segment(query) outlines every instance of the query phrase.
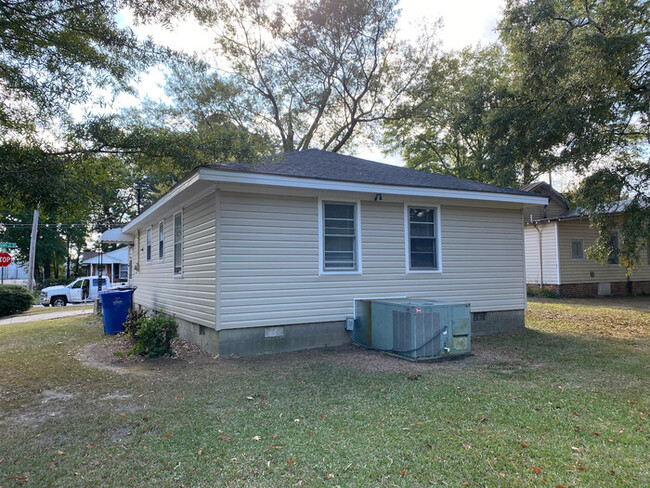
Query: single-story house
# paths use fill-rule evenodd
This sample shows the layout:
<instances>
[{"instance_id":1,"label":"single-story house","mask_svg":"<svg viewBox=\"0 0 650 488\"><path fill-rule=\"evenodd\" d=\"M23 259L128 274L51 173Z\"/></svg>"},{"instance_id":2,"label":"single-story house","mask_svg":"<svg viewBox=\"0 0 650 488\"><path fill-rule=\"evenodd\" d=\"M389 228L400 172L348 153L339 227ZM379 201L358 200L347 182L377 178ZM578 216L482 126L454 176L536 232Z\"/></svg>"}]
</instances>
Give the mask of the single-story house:
<instances>
[{"instance_id":1,"label":"single-story house","mask_svg":"<svg viewBox=\"0 0 650 488\"><path fill-rule=\"evenodd\" d=\"M546 182L536 182L526 186L524 190L549 197L549 204L544 207L530 207L525 209L526 281L532 288L543 288L554 292L563 297L590 297L609 295L650 294L650 266L648 253L644 253L642 265L633 270L630 276L626 276L626 269L619 264L618 256L614 253L606 264L599 263L586 257L585 251L594 244L599 235L599 231L591 226L589 217L574 209L570 209L565 199ZM610 206L609 212L615 216L625 209L626 201L622 201ZM614 230L610 236L610 241L616 249L619 241L618 232Z\"/></svg>"},{"instance_id":2,"label":"single-story house","mask_svg":"<svg viewBox=\"0 0 650 488\"><path fill-rule=\"evenodd\" d=\"M374 162L350 156L309 149L257 164L227 163L198 167L157 201L121 229L115 229L104 235L103 240L129 243L130 282L137 287L134 297L135 306L176 315L181 335L214 353L241 355L284 351L350 343L344 321L355 314L355 298L417 298L471 303L473 334L500 332L523 327L526 302L523 207L547 204L548 198L522 191Z\"/></svg>"},{"instance_id":3,"label":"single-story house","mask_svg":"<svg viewBox=\"0 0 650 488\"><path fill-rule=\"evenodd\" d=\"M96 276L100 273L98 269L101 264L102 268L102 275L108 276L113 283L125 282L128 281L128 267L129 255L127 246L123 246L112 251L99 254L94 252L94 256L84 258L82 264L87 267L87 276Z\"/></svg>"}]
</instances>

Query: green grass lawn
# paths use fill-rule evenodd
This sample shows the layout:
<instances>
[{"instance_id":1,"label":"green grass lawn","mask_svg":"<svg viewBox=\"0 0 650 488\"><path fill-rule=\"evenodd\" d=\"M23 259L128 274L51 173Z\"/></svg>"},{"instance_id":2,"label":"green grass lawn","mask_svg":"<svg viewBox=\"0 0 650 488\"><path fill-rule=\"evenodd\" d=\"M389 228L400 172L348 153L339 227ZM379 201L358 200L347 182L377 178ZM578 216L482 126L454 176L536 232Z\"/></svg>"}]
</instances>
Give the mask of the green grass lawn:
<instances>
[{"instance_id":1,"label":"green grass lawn","mask_svg":"<svg viewBox=\"0 0 650 488\"><path fill-rule=\"evenodd\" d=\"M103 340L100 324L86 324L87 317L0 326L0 486L251 486L264 487L297 486L532 486L565 487L650 486L649 425L650 313L560 304L532 303L528 312L526 333L474 340L474 358L435 364L414 364L351 347L247 359L217 359L195 354L183 359L133 363L122 368L127 373L87 366L76 358L84 346Z\"/></svg>"}]
</instances>

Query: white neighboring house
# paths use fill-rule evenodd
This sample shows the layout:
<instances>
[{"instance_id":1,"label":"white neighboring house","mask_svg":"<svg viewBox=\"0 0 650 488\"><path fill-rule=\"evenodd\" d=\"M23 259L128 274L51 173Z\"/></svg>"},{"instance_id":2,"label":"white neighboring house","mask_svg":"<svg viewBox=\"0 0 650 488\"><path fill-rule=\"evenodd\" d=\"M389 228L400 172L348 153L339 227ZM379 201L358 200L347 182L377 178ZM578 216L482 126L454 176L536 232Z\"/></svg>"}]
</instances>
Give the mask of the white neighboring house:
<instances>
[{"instance_id":1,"label":"white neighboring house","mask_svg":"<svg viewBox=\"0 0 650 488\"><path fill-rule=\"evenodd\" d=\"M133 299L137 306L176 315L181 335L215 354L254 354L342 344L351 341L343 325L346 318L354 315L355 298L413 297L471 303L474 334L506 331L523 327L526 304L523 206L545 205L549 199L532 193L388 165L314 149L286 154L277 161L255 164L228 163L199 167L121 230L110 230L101 237L104 241L129 243L130 282L137 287Z\"/></svg>"},{"instance_id":2,"label":"white neighboring house","mask_svg":"<svg viewBox=\"0 0 650 488\"><path fill-rule=\"evenodd\" d=\"M99 274L98 268L101 263L103 270L102 275L108 276L113 283L128 282L128 246L123 246L112 251L86 259L82 261L82 265L88 265L88 269L87 276L94 276Z\"/></svg>"},{"instance_id":3,"label":"white neighboring house","mask_svg":"<svg viewBox=\"0 0 650 488\"><path fill-rule=\"evenodd\" d=\"M586 250L593 245L599 236L599 231L591 226L589 217L574 209L570 209L563 197L545 182L534 182L523 188L550 198L547 207L533 207L525 209L526 282L533 287L550 290L564 297L590 297L612 295L650 294L650 250L643 253L641 265L628 276L624 267L620 266L617 254L612 255L606 264L599 263L586 257ZM609 212L615 219L625 208L628 201L620 201L610 206ZM618 232L614 230L609 237L614 248L618 248Z\"/></svg>"}]
</instances>

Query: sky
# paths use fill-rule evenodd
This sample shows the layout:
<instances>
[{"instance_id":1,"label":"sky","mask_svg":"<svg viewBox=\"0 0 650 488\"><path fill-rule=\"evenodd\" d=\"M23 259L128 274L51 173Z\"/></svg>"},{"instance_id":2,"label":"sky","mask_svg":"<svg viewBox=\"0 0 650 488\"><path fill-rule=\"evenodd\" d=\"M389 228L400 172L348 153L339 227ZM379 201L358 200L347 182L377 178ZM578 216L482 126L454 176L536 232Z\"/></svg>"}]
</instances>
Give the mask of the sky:
<instances>
[{"instance_id":1,"label":"sky","mask_svg":"<svg viewBox=\"0 0 650 488\"><path fill-rule=\"evenodd\" d=\"M442 19L442 26L438 33L442 49L446 51L461 49L470 45L486 44L499 40L495 30L505 4L505 0L402 0L399 5L402 11L399 26L401 35L408 38L410 33L419 31L411 27L424 23L435 23L438 19ZM186 53L206 53L212 45L213 35L190 20L177 23L172 30L154 25L134 25L133 18L127 10L120 14L119 23L130 26L136 34L144 38L150 36L155 42ZM136 105L145 97L164 100L164 74L160 70L154 69L142 77L139 87L139 96L120 95L113 106L123 106ZM376 161L403 166L403 161L398 155L386 155L377 147L354 147L352 152L357 156ZM553 177L555 186L561 188L574 183L573 175L557 173Z\"/></svg>"}]
</instances>

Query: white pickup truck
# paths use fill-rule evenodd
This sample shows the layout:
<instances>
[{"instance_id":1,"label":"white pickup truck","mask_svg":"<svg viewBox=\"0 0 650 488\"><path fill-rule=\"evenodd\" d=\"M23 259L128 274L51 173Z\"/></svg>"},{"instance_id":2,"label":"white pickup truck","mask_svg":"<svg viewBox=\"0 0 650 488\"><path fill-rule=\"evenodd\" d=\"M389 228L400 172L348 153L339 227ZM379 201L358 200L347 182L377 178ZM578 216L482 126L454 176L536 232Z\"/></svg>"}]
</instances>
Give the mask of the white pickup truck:
<instances>
[{"instance_id":1,"label":"white pickup truck","mask_svg":"<svg viewBox=\"0 0 650 488\"><path fill-rule=\"evenodd\" d=\"M65 286L58 285L42 289L40 303L44 306L52 306L56 307L65 306L69 303L82 303L86 302L91 303L98 297L98 292L99 276L90 276L80 278ZM102 276L102 290L111 289L113 286L107 276Z\"/></svg>"}]
</instances>

